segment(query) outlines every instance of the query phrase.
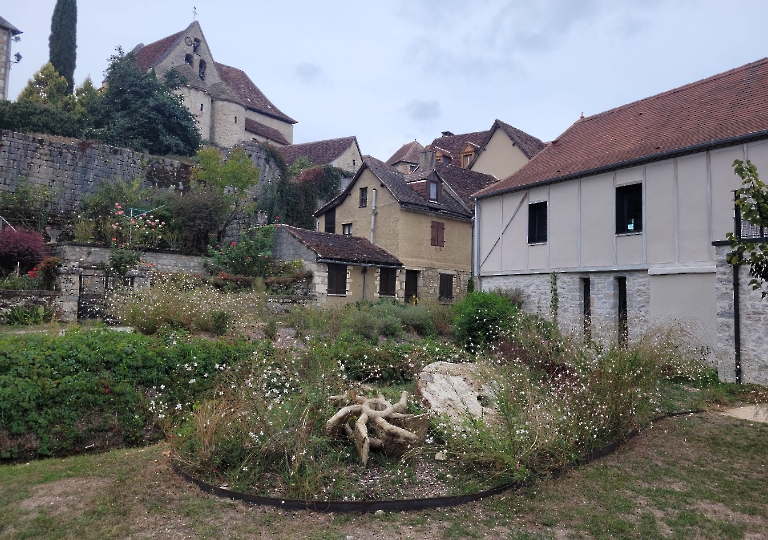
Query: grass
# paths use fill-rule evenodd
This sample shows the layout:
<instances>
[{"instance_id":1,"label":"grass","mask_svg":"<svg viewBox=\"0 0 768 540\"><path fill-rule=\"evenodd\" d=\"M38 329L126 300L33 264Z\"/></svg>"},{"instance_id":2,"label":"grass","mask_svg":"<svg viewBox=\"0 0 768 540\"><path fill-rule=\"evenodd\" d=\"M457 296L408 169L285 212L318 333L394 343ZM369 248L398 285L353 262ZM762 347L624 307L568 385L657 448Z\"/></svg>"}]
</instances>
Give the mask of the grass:
<instances>
[{"instance_id":1,"label":"grass","mask_svg":"<svg viewBox=\"0 0 768 540\"><path fill-rule=\"evenodd\" d=\"M169 468L167 444L97 454L0 466L0 538L115 538L155 536L167 538L313 538L318 539L371 538L481 538L538 539L565 538L759 538L768 527L768 425L733 419L715 412L678 417L659 422L608 457L554 477L541 479L525 490L511 492L462 507L415 512L374 515L285 512L276 509L256 507L208 496L178 478Z\"/></svg>"}]
</instances>

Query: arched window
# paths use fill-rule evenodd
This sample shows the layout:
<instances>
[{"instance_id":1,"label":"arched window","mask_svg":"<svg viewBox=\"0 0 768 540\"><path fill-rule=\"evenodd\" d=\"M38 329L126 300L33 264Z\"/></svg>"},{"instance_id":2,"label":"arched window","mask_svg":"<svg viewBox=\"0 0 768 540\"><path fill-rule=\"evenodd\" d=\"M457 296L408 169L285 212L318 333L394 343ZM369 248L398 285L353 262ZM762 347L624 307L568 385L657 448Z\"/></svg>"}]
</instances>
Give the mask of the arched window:
<instances>
[{"instance_id":1,"label":"arched window","mask_svg":"<svg viewBox=\"0 0 768 540\"><path fill-rule=\"evenodd\" d=\"M199 76L201 80L205 80L206 63L205 61L201 59L199 63Z\"/></svg>"},{"instance_id":2,"label":"arched window","mask_svg":"<svg viewBox=\"0 0 768 540\"><path fill-rule=\"evenodd\" d=\"M193 55L188 53L188 54L185 55L185 63L192 67L193 65Z\"/></svg>"},{"instance_id":3,"label":"arched window","mask_svg":"<svg viewBox=\"0 0 768 540\"><path fill-rule=\"evenodd\" d=\"M199 53L199 49L201 42L199 38L194 38L193 43L193 53Z\"/></svg>"}]
</instances>

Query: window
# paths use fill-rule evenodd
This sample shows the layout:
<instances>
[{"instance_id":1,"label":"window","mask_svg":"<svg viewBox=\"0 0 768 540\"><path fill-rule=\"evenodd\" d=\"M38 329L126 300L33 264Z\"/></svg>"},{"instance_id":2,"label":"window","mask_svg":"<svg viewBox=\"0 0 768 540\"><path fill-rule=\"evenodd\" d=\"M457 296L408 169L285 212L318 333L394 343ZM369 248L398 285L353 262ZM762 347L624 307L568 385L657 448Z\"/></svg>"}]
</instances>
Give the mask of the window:
<instances>
[{"instance_id":1,"label":"window","mask_svg":"<svg viewBox=\"0 0 768 540\"><path fill-rule=\"evenodd\" d=\"M203 112L204 110L204 105L202 102L200 105L200 111Z\"/></svg>"},{"instance_id":2,"label":"window","mask_svg":"<svg viewBox=\"0 0 768 540\"><path fill-rule=\"evenodd\" d=\"M380 268L380 273L379 296L396 296L396 285L397 269L393 268Z\"/></svg>"},{"instance_id":3,"label":"window","mask_svg":"<svg viewBox=\"0 0 768 540\"><path fill-rule=\"evenodd\" d=\"M345 223L343 224L342 225L342 232L344 236L351 236L352 234L352 223Z\"/></svg>"},{"instance_id":4,"label":"window","mask_svg":"<svg viewBox=\"0 0 768 540\"><path fill-rule=\"evenodd\" d=\"M198 53L201 42L199 38L195 38L193 41L193 53Z\"/></svg>"},{"instance_id":5,"label":"window","mask_svg":"<svg viewBox=\"0 0 768 540\"><path fill-rule=\"evenodd\" d=\"M328 264L328 294L341 295L346 295L346 289L347 267L346 265L336 264Z\"/></svg>"},{"instance_id":6,"label":"window","mask_svg":"<svg viewBox=\"0 0 768 540\"><path fill-rule=\"evenodd\" d=\"M367 187L362 187L360 188L359 189L359 204L360 208L367 207Z\"/></svg>"},{"instance_id":7,"label":"window","mask_svg":"<svg viewBox=\"0 0 768 540\"><path fill-rule=\"evenodd\" d=\"M439 201L439 187L438 182L434 181L429 181L429 201Z\"/></svg>"},{"instance_id":8,"label":"window","mask_svg":"<svg viewBox=\"0 0 768 540\"><path fill-rule=\"evenodd\" d=\"M185 55L185 63L189 65L191 68L193 65L193 55L188 53L188 54Z\"/></svg>"},{"instance_id":9,"label":"window","mask_svg":"<svg viewBox=\"0 0 768 540\"><path fill-rule=\"evenodd\" d=\"M473 155L471 154L465 154L463 155L462 156L462 166L463 168L467 168L471 165L473 157Z\"/></svg>"},{"instance_id":10,"label":"window","mask_svg":"<svg viewBox=\"0 0 768 540\"><path fill-rule=\"evenodd\" d=\"M204 80L205 78L206 67L206 63L204 60L200 60L199 65L199 76L201 80Z\"/></svg>"},{"instance_id":11,"label":"window","mask_svg":"<svg viewBox=\"0 0 768 540\"><path fill-rule=\"evenodd\" d=\"M642 217L642 184L633 184L616 188L616 234L641 232L643 228Z\"/></svg>"},{"instance_id":12,"label":"window","mask_svg":"<svg viewBox=\"0 0 768 540\"><path fill-rule=\"evenodd\" d=\"M433 246L444 247L445 243L444 236L444 223L442 222L432 221L431 228L431 245Z\"/></svg>"},{"instance_id":13,"label":"window","mask_svg":"<svg viewBox=\"0 0 768 540\"><path fill-rule=\"evenodd\" d=\"M444 274L440 273L439 276L439 300L449 300L453 299L453 274Z\"/></svg>"},{"instance_id":14,"label":"window","mask_svg":"<svg viewBox=\"0 0 768 540\"><path fill-rule=\"evenodd\" d=\"M335 208L332 208L325 213L325 228L324 232L329 233L335 234Z\"/></svg>"},{"instance_id":15,"label":"window","mask_svg":"<svg viewBox=\"0 0 768 540\"><path fill-rule=\"evenodd\" d=\"M538 203L529 204L528 235L528 244L547 243L547 202L540 202Z\"/></svg>"}]
</instances>

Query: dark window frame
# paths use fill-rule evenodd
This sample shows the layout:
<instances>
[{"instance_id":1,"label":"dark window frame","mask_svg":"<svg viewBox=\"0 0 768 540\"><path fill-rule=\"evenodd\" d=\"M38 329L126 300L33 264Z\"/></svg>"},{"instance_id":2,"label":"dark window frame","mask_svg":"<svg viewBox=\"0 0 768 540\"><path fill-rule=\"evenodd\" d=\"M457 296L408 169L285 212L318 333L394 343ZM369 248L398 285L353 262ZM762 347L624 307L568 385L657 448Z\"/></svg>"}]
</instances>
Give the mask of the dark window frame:
<instances>
[{"instance_id":1,"label":"dark window frame","mask_svg":"<svg viewBox=\"0 0 768 540\"><path fill-rule=\"evenodd\" d=\"M380 269L379 296L388 296L392 297L396 296L397 288L397 268L388 268L382 267Z\"/></svg>"},{"instance_id":2,"label":"dark window frame","mask_svg":"<svg viewBox=\"0 0 768 540\"><path fill-rule=\"evenodd\" d=\"M439 291L438 296L439 300L453 300L453 286L454 274L439 273Z\"/></svg>"},{"instance_id":3,"label":"dark window frame","mask_svg":"<svg viewBox=\"0 0 768 540\"><path fill-rule=\"evenodd\" d=\"M336 208L331 208L333 209L328 210L325 214L324 232L328 233L335 234L336 214Z\"/></svg>"},{"instance_id":4,"label":"dark window frame","mask_svg":"<svg viewBox=\"0 0 768 540\"><path fill-rule=\"evenodd\" d=\"M367 194L368 188L366 187L363 187L359 188L359 208L363 208L367 207L368 197L368 192Z\"/></svg>"},{"instance_id":5,"label":"dark window frame","mask_svg":"<svg viewBox=\"0 0 768 540\"><path fill-rule=\"evenodd\" d=\"M346 296L347 291L346 287L347 275L347 265L331 263L327 263L328 271L328 284L327 293L330 295Z\"/></svg>"},{"instance_id":6,"label":"dark window frame","mask_svg":"<svg viewBox=\"0 0 768 540\"><path fill-rule=\"evenodd\" d=\"M201 80L205 80L206 69L207 65L205 61L201 59L199 62L198 73L199 77Z\"/></svg>"},{"instance_id":7,"label":"dark window frame","mask_svg":"<svg viewBox=\"0 0 768 540\"><path fill-rule=\"evenodd\" d=\"M545 200L541 202L530 203L528 210L528 244L534 244L547 243L548 239L548 204Z\"/></svg>"},{"instance_id":8,"label":"dark window frame","mask_svg":"<svg viewBox=\"0 0 768 540\"><path fill-rule=\"evenodd\" d=\"M352 236L352 223L343 223L342 226L342 234L345 236Z\"/></svg>"},{"instance_id":9,"label":"dark window frame","mask_svg":"<svg viewBox=\"0 0 768 540\"><path fill-rule=\"evenodd\" d=\"M440 192L439 183L431 179L428 183L428 197L430 201L439 202L440 196ZM434 197L433 194L433 188L434 190Z\"/></svg>"},{"instance_id":10,"label":"dark window frame","mask_svg":"<svg viewBox=\"0 0 768 540\"><path fill-rule=\"evenodd\" d=\"M444 222L432 221L431 224L431 245L438 247L445 247L445 226Z\"/></svg>"},{"instance_id":11,"label":"dark window frame","mask_svg":"<svg viewBox=\"0 0 768 540\"><path fill-rule=\"evenodd\" d=\"M616 234L631 234L643 232L643 183L635 183L616 187Z\"/></svg>"}]
</instances>

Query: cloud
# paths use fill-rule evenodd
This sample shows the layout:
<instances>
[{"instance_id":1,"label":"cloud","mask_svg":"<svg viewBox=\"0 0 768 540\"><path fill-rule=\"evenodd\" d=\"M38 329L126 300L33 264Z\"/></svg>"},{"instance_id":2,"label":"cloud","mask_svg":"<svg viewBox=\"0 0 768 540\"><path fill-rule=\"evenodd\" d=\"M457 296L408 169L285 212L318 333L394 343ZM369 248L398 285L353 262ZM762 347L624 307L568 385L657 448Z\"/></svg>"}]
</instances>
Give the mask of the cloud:
<instances>
[{"instance_id":1,"label":"cloud","mask_svg":"<svg viewBox=\"0 0 768 540\"><path fill-rule=\"evenodd\" d=\"M412 100L402 108L412 120L420 122L429 122L438 119L441 115L441 107L439 102L435 100Z\"/></svg>"},{"instance_id":2,"label":"cloud","mask_svg":"<svg viewBox=\"0 0 768 540\"><path fill-rule=\"evenodd\" d=\"M302 83L307 84L312 84L321 80L324 75L322 68L317 64L305 62L297 65L294 70L295 74Z\"/></svg>"}]
</instances>

